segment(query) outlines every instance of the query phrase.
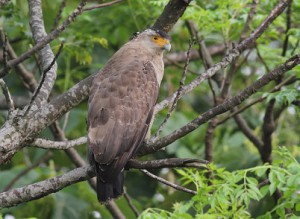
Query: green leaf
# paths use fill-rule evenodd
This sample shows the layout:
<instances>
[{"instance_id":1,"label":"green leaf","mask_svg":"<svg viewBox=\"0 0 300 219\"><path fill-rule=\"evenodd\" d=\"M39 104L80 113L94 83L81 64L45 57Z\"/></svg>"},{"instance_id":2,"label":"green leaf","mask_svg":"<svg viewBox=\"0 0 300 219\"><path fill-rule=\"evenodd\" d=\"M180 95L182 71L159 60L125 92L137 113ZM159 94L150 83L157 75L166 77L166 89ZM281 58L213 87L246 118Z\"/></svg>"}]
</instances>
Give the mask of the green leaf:
<instances>
[{"instance_id":1,"label":"green leaf","mask_svg":"<svg viewBox=\"0 0 300 219\"><path fill-rule=\"evenodd\" d=\"M271 195L273 195L277 188L277 185L275 183L271 183L269 187L270 196Z\"/></svg>"},{"instance_id":2,"label":"green leaf","mask_svg":"<svg viewBox=\"0 0 300 219\"><path fill-rule=\"evenodd\" d=\"M276 209L276 213L279 217L280 215L280 218L285 218L285 209L281 207Z\"/></svg>"},{"instance_id":3,"label":"green leaf","mask_svg":"<svg viewBox=\"0 0 300 219\"><path fill-rule=\"evenodd\" d=\"M296 89L288 89L284 90L269 94L267 98L267 101L269 101L273 99L275 99L277 103L281 105L284 104L288 104L288 105L292 103L292 102L300 97L300 91Z\"/></svg>"},{"instance_id":4,"label":"green leaf","mask_svg":"<svg viewBox=\"0 0 300 219\"><path fill-rule=\"evenodd\" d=\"M265 175L266 172L268 168L266 167L264 168L259 168L255 170L257 176L260 177L264 175Z\"/></svg>"}]
</instances>

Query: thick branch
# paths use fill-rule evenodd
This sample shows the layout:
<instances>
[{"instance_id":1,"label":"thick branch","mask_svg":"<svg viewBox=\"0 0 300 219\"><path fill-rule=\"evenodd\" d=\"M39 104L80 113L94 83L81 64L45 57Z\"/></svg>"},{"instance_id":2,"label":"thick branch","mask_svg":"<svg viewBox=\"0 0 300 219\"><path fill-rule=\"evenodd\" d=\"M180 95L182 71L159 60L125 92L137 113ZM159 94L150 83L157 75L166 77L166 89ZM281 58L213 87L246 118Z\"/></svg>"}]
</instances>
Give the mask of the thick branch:
<instances>
[{"instance_id":1,"label":"thick branch","mask_svg":"<svg viewBox=\"0 0 300 219\"><path fill-rule=\"evenodd\" d=\"M84 166L70 171L62 175L58 176L36 183L19 188L14 189L4 192L0 193L0 209L3 208L10 207L29 201L41 198L49 194L54 193L70 185L78 182L87 180L95 176L94 169L90 166ZM133 160L131 167L130 162L127 166L128 168L132 168L143 169L147 168L152 169L150 165L151 161L139 163ZM191 166L192 167L197 167L196 163L201 163L205 164L207 162L203 161L194 159L181 159L181 164L185 163L186 165L185 167ZM180 165L179 159L175 158L174 160L170 158L170 162L166 162L166 160L162 160L161 164L165 164L167 166L161 165L161 167L173 166L174 161ZM154 163L152 163L154 169L158 166ZM110 203L110 208L112 208L114 203Z\"/></svg>"},{"instance_id":2,"label":"thick branch","mask_svg":"<svg viewBox=\"0 0 300 219\"><path fill-rule=\"evenodd\" d=\"M192 0L170 0L168 4L165 7L163 12L157 20L153 26L154 29L158 29L167 32L169 32L177 21L183 14L187 7L191 1Z\"/></svg>"},{"instance_id":3,"label":"thick branch","mask_svg":"<svg viewBox=\"0 0 300 219\"><path fill-rule=\"evenodd\" d=\"M55 177L36 183L19 188L10 190L6 192L0 193L0 208L10 207L29 201L41 198L49 194L57 192L65 187L78 182L86 180L94 176L94 173L91 167L86 166L79 168L75 169L65 174Z\"/></svg>"}]
</instances>

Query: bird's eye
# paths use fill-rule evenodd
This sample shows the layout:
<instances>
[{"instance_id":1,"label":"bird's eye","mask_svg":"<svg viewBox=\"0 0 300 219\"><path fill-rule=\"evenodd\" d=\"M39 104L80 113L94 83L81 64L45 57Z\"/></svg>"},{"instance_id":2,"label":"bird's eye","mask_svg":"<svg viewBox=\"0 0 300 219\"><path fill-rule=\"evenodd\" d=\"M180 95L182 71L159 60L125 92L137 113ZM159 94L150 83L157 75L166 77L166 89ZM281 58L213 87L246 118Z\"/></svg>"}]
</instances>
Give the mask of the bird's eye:
<instances>
[{"instance_id":1,"label":"bird's eye","mask_svg":"<svg viewBox=\"0 0 300 219\"><path fill-rule=\"evenodd\" d=\"M158 37L155 37L152 39L157 40L158 40Z\"/></svg>"}]
</instances>

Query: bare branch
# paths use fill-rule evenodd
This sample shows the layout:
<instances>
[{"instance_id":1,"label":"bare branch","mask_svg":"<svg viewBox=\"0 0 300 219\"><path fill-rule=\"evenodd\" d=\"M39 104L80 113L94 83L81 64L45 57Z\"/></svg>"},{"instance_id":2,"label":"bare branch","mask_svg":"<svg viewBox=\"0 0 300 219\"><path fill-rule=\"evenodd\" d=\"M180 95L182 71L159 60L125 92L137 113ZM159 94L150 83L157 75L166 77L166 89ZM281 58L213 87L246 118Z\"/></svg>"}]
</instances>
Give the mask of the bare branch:
<instances>
[{"instance_id":1,"label":"bare branch","mask_svg":"<svg viewBox=\"0 0 300 219\"><path fill-rule=\"evenodd\" d=\"M198 194L197 193L197 192L180 186L176 184L170 182L162 178L155 175L144 169L139 170L142 172L146 175L153 179L157 180L157 181L162 183L175 189L181 191L194 195Z\"/></svg>"},{"instance_id":2,"label":"bare branch","mask_svg":"<svg viewBox=\"0 0 300 219\"><path fill-rule=\"evenodd\" d=\"M9 191L0 193L0 208L11 207L22 203L41 198L49 194L57 192L65 187L78 182L87 180L95 175L91 167L86 166L84 167L78 168L59 176L55 177L36 183L19 188L10 190Z\"/></svg>"},{"instance_id":3,"label":"bare branch","mask_svg":"<svg viewBox=\"0 0 300 219\"><path fill-rule=\"evenodd\" d=\"M254 145L258 150L260 153L263 146L263 143L261 141L252 131L245 120L244 120L242 116L238 114L239 115L235 115L234 118L239 128L245 135Z\"/></svg>"},{"instance_id":4,"label":"bare branch","mask_svg":"<svg viewBox=\"0 0 300 219\"><path fill-rule=\"evenodd\" d=\"M59 9L54 20L53 28L50 30L53 31L53 29L57 27L60 19L61 19L61 17L64 7L65 9L66 4L66 0L63 0L60 5Z\"/></svg>"},{"instance_id":5,"label":"bare branch","mask_svg":"<svg viewBox=\"0 0 300 219\"><path fill-rule=\"evenodd\" d=\"M85 137L80 137L80 138L72 140L64 141L54 141L38 138L32 143L32 146L47 149L54 149L65 150L72 147L84 144L87 142L87 138Z\"/></svg>"},{"instance_id":6,"label":"bare branch","mask_svg":"<svg viewBox=\"0 0 300 219\"><path fill-rule=\"evenodd\" d=\"M44 103L42 102L47 102L49 95L53 87L43 88L48 77L47 75L49 71L50 74L51 69L56 65L56 61L61 52L61 51L63 47L63 42L61 42L61 44L57 53L54 57L52 61L49 65L49 66L45 68L42 74L42 77L37 88L36 89L26 110L24 114L25 117L32 107L33 106L38 107L38 105ZM39 98L42 100L38 100L39 97L42 92L44 96ZM51 50L52 55L53 54L51 49L49 47L48 54ZM51 73L56 75L56 69L54 73L54 71ZM56 76L55 77L53 80L53 84L54 83ZM35 106L34 103L37 101L38 101ZM49 92L48 95L46 93Z\"/></svg>"},{"instance_id":7,"label":"bare branch","mask_svg":"<svg viewBox=\"0 0 300 219\"><path fill-rule=\"evenodd\" d=\"M8 108L8 109L10 113L15 109L13 100L10 93L8 88L6 84L3 79L0 79L0 85L2 89L2 91L5 97Z\"/></svg>"},{"instance_id":8,"label":"bare branch","mask_svg":"<svg viewBox=\"0 0 300 219\"><path fill-rule=\"evenodd\" d=\"M41 198L52 193L57 192L63 188L81 181L84 181L90 179L95 176L94 169L90 166L84 166L70 171L62 175L58 176L36 183L19 188L14 189L4 192L0 193L0 209L14 206L22 203ZM106 206L114 216L116 218L125 218L113 201L108 203L110 204ZM186 192L193 194L195 194L195 191L183 188L177 185L171 183L167 181L166 183L169 183L169 185L176 189L181 189ZM195 166L192 161L199 161L197 160L189 159L191 166ZM129 165L128 166L130 168L134 168ZM149 171L143 170L147 172ZM202 161L199 162L202 163Z\"/></svg>"},{"instance_id":9,"label":"bare branch","mask_svg":"<svg viewBox=\"0 0 300 219\"><path fill-rule=\"evenodd\" d=\"M256 13L256 8L259 2L259 0L253 0L252 4L251 5L250 10L248 14L247 19L241 34L240 41L242 41L246 38L247 34L250 29L250 25L252 21L254 16Z\"/></svg>"},{"instance_id":10,"label":"bare branch","mask_svg":"<svg viewBox=\"0 0 300 219\"><path fill-rule=\"evenodd\" d=\"M288 7L286 13L287 18L286 19L286 26L285 35L286 33L285 39L283 45L282 55L283 57L286 56L287 48L288 50L289 35L288 33L291 27L291 23L292 23L291 19L292 9L292 1L291 3Z\"/></svg>"},{"instance_id":11,"label":"bare branch","mask_svg":"<svg viewBox=\"0 0 300 219\"><path fill-rule=\"evenodd\" d=\"M145 169L158 169L168 167L168 168L183 167L193 167L202 169L206 169L206 165L208 164L208 161L188 158L167 158L169 159L165 159L146 161L138 161L133 159L129 160L126 166L126 168Z\"/></svg>"},{"instance_id":12,"label":"bare branch","mask_svg":"<svg viewBox=\"0 0 300 219\"><path fill-rule=\"evenodd\" d=\"M273 133L275 129L274 112L275 103L275 99L272 99L268 104L266 110L264 118L262 130L263 130L262 136L263 142L263 146L261 152L262 160L265 164L267 162L271 164L272 160L271 156L272 150L272 133Z\"/></svg>"},{"instance_id":13,"label":"bare branch","mask_svg":"<svg viewBox=\"0 0 300 219\"><path fill-rule=\"evenodd\" d=\"M108 210L109 210L113 217L113 218L118 219L126 219L126 218L123 214L121 210L120 210L118 206L114 201L115 200L109 200L111 201L107 201L109 202L105 205Z\"/></svg>"},{"instance_id":14,"label":"bare branch","mask_svg":"<svg viewBox=\"0 0 300 219\"><path fill-rule=\"evenodd\" d=\"M4 32L1 28L0 30L1 40L3 44L3 60L5 68L7 67L8 57L8 53L7 49L8 51L7 47L8 43L6 32L5 34Z\"/></svg>"},{"instance_id":15,"label":"bare branch","mask_svg":"<svg viewBox=\"0 0 300 219\"><path fill-rule=\"evenodd\" d=\"M124 1L125 0L115 0L113 1L100 4L87 7L84 8L83 11L87 11L101 8L110 6Z\"/></svg>"},{"instance_id":16,"label":"bare branch","mask_svg":"<svg viewBox=\"0 0 300 219\"><path fill-rule=\"evenodd\" d=\"M177 21L183 14L187 7L191 1L192 0L184 0L186 1L180 0L170 0L166 6L165 7L162 13L153 26L154 29L157 29L162 30L166 32L169 32Z\"/></svg>"},{"instance_id":17,"label":"bare branch","mask_svg":"<svg viewBox=\"0 0 300 219\"><path fill-rule=\"evenodd\" d=\"M125 189L124 195L125 199L126 199L129 206L130 207L137 218L139 217L139 212L132 202L131 198L128 194L126 190Z\"/></svg>"},{"instance_id":18,"label":"bare branch","mask_svg":"<svg viewBox=\"0 0 300 219\"><path fill-rule=\"evenodd\" d=\"M42 163L46 162L52 157L52 153L50 152L48 152L37 161L35 163L28 167L17 175L3 190L3 192L10 190L13 186L21 177L25 175L30 171L41 164Z\"/></svg>"}]
</instances>

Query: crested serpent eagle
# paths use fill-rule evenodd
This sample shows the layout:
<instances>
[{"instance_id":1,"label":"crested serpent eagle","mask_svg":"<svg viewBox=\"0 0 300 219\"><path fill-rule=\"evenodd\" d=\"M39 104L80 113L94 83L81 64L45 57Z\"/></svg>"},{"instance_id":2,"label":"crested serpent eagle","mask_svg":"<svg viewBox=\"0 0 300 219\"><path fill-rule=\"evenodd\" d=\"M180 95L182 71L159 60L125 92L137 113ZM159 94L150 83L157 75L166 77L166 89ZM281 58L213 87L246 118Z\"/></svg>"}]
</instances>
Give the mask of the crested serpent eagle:
<instances>
[{"instance_id":1,"label":"crested serpent eagle","mask_svg":"<svg viewBox=\"0 0 300 219\"><path fill-rule=\"evenodd\" d=\"M95 169L97 180L97 192L98 200L102 203L119 196L123 194L123 171L124 167L128 161L133 156L144 139L149 127L153 114L154 107L158 96L160 84L164 73L163 54L163 50L170 50L171 46L169 36L160 30L147 29L136 35L118 50L95 77L92 85L88 103L88 158L90 163Z\"/></svg>"}]
</instances>

